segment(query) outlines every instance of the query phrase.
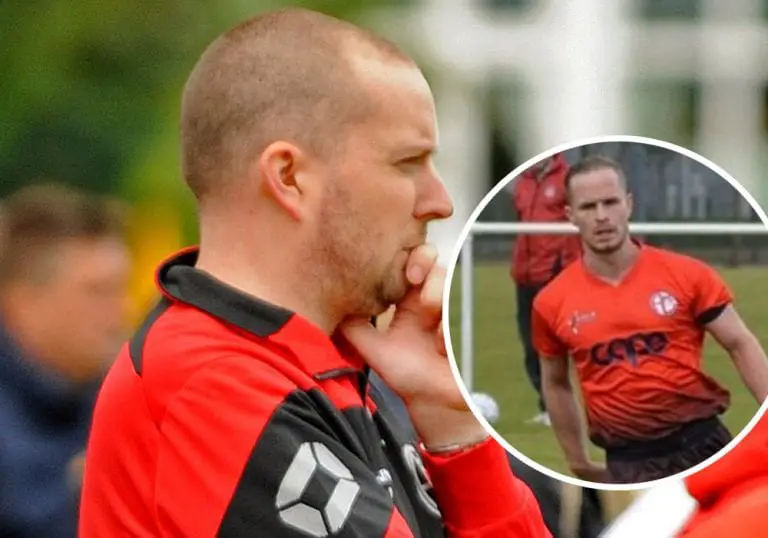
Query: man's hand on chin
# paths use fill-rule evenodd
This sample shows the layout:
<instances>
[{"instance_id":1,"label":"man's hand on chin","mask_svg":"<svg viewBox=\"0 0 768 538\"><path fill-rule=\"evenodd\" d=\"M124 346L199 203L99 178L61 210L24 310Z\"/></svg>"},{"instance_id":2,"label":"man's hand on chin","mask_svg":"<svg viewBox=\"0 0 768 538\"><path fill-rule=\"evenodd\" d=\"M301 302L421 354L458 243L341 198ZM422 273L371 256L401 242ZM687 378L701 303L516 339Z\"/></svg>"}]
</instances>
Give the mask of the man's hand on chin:
<instances>
[{"instance_id":1,"label":"man's hand on chin","mask_svg":"<svg viewBox=\"0 0 768 538\"><path fill-rule=\"evenodd\" d=\"M446 275L445 269L436 264L438 252L432 245L424 245L413 250L406 266L406 274L411 287L401 302L383 314L385 327L374 328L367 320L348 320L339 327L340 333L381 377L389 387L401 397L408 409L412 422L427 450L439 450L449 447L467 446L481 441L489 436L468 408L450 368L442 328L442 297Z\"/></svg>"}]
</instances>

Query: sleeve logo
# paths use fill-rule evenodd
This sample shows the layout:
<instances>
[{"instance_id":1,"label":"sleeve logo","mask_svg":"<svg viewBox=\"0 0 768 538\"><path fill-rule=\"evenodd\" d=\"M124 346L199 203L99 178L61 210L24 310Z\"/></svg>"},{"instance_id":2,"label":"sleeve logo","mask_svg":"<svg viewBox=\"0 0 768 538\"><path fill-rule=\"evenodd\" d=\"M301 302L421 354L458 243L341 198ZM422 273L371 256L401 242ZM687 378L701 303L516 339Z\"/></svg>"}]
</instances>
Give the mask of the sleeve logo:
<instances>
[{"instance_id":1,"label":"sleeve logo","mask_svg":"<svg viewBox=\"0 0 768 538\"><path fill-rule=\"evenodd\" d=\"M325 537L337 533L348 520L352 512L352 508L360 492L360 487L349 470L324 444L317 442L305 442L299 448L283 478L276 496L276 506L281 520L287 525L314 537ZM315 479L321 480L326 484L333 484L326 502L319 508L304 501L304 493Z\"/></svg>"},{"instance_id":2,"label":"sleeve logo","mask_svg":"<svg viewBox=\"0 0 768 538\"><path fill-rule=\"evenodd\" d=\"M571 331L574 335L579 333L579 327L584 324L594 321L598 315L595 311L585 312L574 311L569 320L569 327Z\"/></svg>"}]
</instances>

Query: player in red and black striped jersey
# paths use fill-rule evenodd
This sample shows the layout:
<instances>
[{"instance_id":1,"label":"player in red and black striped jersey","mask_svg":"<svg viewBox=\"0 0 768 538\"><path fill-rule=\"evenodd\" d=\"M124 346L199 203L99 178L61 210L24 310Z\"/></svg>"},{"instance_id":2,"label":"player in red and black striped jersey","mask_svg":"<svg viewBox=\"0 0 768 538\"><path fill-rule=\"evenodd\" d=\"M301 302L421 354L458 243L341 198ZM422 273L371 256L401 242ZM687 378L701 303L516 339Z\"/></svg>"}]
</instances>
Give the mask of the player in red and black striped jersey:
<instances>
[{"instance_id":1,"label":"player in red and black striped jersey","mask_svg":"<svg viewBox=\"0 0 768 538\"><path fill-rule=\"evenodd\" d=\"M469 410L449 369L440 323L445 270L435 265L437 253L424 244L427 222L450 216L453 206L432 164L436 135L432 94L417 67L391 44L335 19L303 10L288 10L259 16L227 32L206 50L186 86L182 106L182 163L186 180L199 201L201 247L179 253L160 268L157 281L164 298L115 361L99 396L87 455L80 526L81 538L183 536L188 538L291 537L549 537L530 490L511 474L503 448L493 442ZM409 442L389 414L378 410L368 391L368 369L373 368L404 401L420 442ZM398 308L387 332L378 331L369 320L394 303Z\"/></svg>"}]
</instances>

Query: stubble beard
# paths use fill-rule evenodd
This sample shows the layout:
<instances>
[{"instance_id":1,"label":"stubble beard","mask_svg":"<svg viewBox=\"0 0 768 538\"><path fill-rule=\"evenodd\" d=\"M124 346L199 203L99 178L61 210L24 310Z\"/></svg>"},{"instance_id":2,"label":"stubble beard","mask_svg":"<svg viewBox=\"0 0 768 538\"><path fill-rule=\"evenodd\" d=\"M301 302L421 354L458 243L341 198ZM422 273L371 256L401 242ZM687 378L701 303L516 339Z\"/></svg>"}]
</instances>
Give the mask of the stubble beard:
<instances>
[{"instance_id":1,"label":"stubble beard","mask_svg":"<svg viewBox=\"0 0 768 538\"><path fill-rule=\"evenodd\" d=\"M629 237L628 230L624 228L619 231L619 235L615 243L603 246L598 246L587 244L588 248L596 255L611 255L623 248Z\"/></svg>"},{"instance_id":2,"label":"stubble beard","mask_svg":"<svg viewBox=\"0 0 768 538\"><path fill-rule=\"evenodd\" d=\"M365 234L351 231L345 223L348 219L336 223L339 219L328 215L321 222L316 238L307 248L313 259L306 262L307 269L314 274L312 280L325 306L331 309L341 318L354 317L373 317L385 311L391 304L395 304L402 299L407 291L406 278L402 267L398 268L394 259L382 267L382 258L377 250L378 243Z\"/></svg>"}]
</instances>

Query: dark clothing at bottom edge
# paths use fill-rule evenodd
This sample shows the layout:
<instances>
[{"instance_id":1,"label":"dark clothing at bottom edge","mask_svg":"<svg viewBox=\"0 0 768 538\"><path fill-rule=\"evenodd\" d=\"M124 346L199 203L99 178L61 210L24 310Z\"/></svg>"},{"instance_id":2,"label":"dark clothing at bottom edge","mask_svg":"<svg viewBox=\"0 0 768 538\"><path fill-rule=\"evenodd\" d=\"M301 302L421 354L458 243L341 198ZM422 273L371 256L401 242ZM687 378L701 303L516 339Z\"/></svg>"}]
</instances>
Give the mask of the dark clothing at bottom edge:
<instances>
[{"instance_id":1,"label":"dark clothing at bottom edge","mask_svg":"<svg viewBox=\"0 0 768 538\"><path fill-rule=\"evenodd\" d=\"M620 448L606 450L607 468L613 482L626 484L647 482L664 478L683 472L701 463L716 454L732 440L732 435L717 416L688 423L672 434L657 440L634 442Z\"/></svg>"}]
</instances>

